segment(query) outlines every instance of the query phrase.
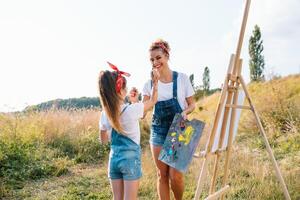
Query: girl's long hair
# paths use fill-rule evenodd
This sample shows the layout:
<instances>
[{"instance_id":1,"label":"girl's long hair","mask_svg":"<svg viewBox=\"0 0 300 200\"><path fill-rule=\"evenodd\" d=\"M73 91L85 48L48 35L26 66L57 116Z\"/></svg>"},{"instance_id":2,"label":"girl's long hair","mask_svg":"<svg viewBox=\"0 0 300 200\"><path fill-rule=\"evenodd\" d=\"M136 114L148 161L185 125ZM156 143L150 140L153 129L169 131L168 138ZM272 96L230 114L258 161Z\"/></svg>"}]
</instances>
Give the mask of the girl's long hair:
<instances>
[{"instance_id":1,"label":"girl's long hair","mask_svg":"<svg viewBox=\"0 0 300 200\"><path fill-rule=\"evenodd\" d=\"M120 107L121 102L123 101L120 95L116 91L116 86L117 72L112 72L107 70L105 71L101 71L99 77L98 81L101 105L105 112L111 125L114 129L120 133L124 133L120 123L120 116L121 112ZM123 76L123 82L122 89L126 89L126 80Z\"/></svg>"}]
</instances>

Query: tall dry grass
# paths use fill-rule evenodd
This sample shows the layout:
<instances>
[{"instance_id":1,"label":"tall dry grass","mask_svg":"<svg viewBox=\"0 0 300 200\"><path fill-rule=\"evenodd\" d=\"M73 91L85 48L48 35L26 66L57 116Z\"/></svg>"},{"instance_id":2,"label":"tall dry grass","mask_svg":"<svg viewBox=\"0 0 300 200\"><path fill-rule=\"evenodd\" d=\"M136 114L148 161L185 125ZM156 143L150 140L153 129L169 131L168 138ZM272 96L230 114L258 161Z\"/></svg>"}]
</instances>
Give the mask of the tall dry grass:
<instances>
[{"instance_id":1,"label":"tall dry grass","mask_svg":"<svg viewBox=\"0 0 300 200\"><path fill-rule=\"evenodd\" d=\"M300 199L300 115L300 75L294 75L279 79L273 80L269 82L261 83L253 83L248 86L248 90L255 106L258 111L269 141L291 195L292 199ZM239 128L232 155L230 169L230 181L232 188L228 196L229 199L284 199L283 193L276 177L273 167L256 123L252 112L248 111L243 111L239 124ZM220 93L216 93L196 103L199 109L192 113L192 117L204 120L206 123L206 130L201 138L200 144L200 148L204 149L213 120ZM193 176L197 177L199 173L200 161L195 161L190 168L197 172ZM224 176L223 159L220 166L220 177ZM211 177L213 171L210 171L208 181ZM218 179L219 185L222 179ZM209 186L206 185L206 192Z\"/></svg>"},{"instance_id":2,"label":"tall dry grass","mask_svg":"<svg viewBox=\"0 0 300 200\"><path fill-rule=\"evenodd\" d=\"M99 110L74 110L70 111L60 110L50 110L42 112L32 112L10 113L0 115L0 197L8 196L14 189L22 188L27 180L34 180L51 176L59 176L68 173L70 166L79 163L91 163L102 161L107 155L109 147L105 145L100 145L98 138L98 130Z\"/></svg>"},{"instance_id":3,"label":"tall dry grass","mask_svg":"<svg viewBox=\"0 0 300 200\"><path fill-rule=\"evenodd\" d=\"M50 110L43 112L14 113L0 114L0 198L8 198L24 187L30 181L68 174L71 168L76 168L77 164L82 163L93 164L100 163L100 174L106 174L108 147L99 144L98 137L99 110ZM250 84L248 89L255 105L258 110L269 140L291 195L292 199L300 199L300 138L299 133L300 123L300 74L264 83ZM263 141L260 136L251 111L244 111L241 116L238 135L235 141L231 160L229 181L232 188L227 196L228 199L284 199L283 194L275 175L274 170L267 153ZM156 171L148 145L150 122L150 113L141 123L141 143L143 151L142 161L143 171L143 177L140 184L139 195L140 199L157 199L156 186ZM204 149L211 127L218 99L220 93L216 93L197 102L197 109L189 117L200 119L207 123L197 151ZM99 184L99 180L104 189L98 192L94 190L92 195L97 199L104 199L111 196L108 179L101 176L101 182L96 173L83 180L77 178L81 185L77 187L75 182L66 194L58 194L55 198L60 199L59 195L64 199L77 198L83 198L80 187L86 188L91 187L100 188L91 184ZM193 159L188 171L185 176L185 186L184 199L193 199L202 159ZM207 195L209 184L212 174L213 162L209 166L209 172L205 181L204 190L201 196ZM223 170L224 160L221 161L219 177L216 181L219 189L224 174ZM35 194L28 194L31 198L35 198ZM94 176L98 181L91 180ZM86 199L89 194L85 191Z\"/></svg>"}]
</instances>

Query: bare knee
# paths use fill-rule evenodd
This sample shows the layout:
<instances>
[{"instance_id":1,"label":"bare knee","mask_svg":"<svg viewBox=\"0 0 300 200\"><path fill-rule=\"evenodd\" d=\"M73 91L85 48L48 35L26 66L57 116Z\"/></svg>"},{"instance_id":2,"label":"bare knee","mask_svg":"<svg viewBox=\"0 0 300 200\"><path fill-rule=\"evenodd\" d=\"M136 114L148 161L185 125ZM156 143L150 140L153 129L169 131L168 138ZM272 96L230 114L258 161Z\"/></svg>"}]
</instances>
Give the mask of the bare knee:
<instances>
[{"instance_id":1,"label":"bare knee","mask_svg":"<svg viewBox=\"0 0 300 200\"><path fill-rule=\"evenodd\" d=\"M169 177L172 184L173 183L182 184L183 182L183 174L180 172L175 170L171 170L170 173Z\"/></svg>"},{"instance_id":2,"label":"bare knee","mask_svg":"<svg viewBox=\"0 0 300 200\"><path fill-rule=\"evenodd\" d=\"M158 169L157 171L157 175L160 182L167 182L169 179L169 174L167 170L162 170Z\"/></svg>"}]
</instances>

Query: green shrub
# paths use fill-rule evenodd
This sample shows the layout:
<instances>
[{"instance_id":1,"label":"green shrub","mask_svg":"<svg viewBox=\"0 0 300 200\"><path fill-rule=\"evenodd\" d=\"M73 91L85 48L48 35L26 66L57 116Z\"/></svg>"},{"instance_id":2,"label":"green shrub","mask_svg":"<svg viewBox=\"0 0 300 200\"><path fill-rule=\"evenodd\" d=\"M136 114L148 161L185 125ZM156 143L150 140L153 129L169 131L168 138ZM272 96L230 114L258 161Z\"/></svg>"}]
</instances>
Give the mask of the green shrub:
<instances>
[{"instance_id":1,"label":"green shrub","mask_svg":"<svg viewBox=\"0 0 300 200\"><path fill-rule=\"evenodd\" d=\"M55 160L49 160L49 158L42 156L45 149L41 146L35 146L31 144L24 143L17 139L17 140L5 143L0 140L0 176L4 183L9 185L15 188L22 188L26 180L34 180L50 176L58 176L63 174L67 172L66 168L62 170Z\"/></svg>"},{"instance_id":2,"label":"green shrub","mask_svg":"<svg viewBox=\"0 0 300 200\"><path fill-rule=\"evenodd\" d=\"M105 158L108 154L110 147L109 145L102 145L99 143L98 136L96 135L90 135L89 137L85 137L79 140L77 144L77 153L75 157L75 162L78 163L89 163L96 162Z\"/></svg>"}]
</instances>

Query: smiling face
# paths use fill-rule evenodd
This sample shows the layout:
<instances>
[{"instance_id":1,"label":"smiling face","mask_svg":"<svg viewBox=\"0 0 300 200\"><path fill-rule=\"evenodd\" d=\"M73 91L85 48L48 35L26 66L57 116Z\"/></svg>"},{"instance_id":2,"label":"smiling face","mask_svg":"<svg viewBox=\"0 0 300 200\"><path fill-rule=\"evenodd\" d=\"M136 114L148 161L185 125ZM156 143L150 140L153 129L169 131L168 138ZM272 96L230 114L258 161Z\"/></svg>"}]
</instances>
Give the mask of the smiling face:
<instances>
[{"instance_id":1,"label":"smiling face","mask_svg":"<svg viewBox=\"0 0 300 200\"><path fill-rule=\"evenodd\" d=\"M161 49L156 49L151 51L150 52L150 61L152 65L152 67L158 70L159 72L168 67L168 62L169 58L167 54L166 56L166 52L165 54Z\"/></svg>"}]
</instances>

